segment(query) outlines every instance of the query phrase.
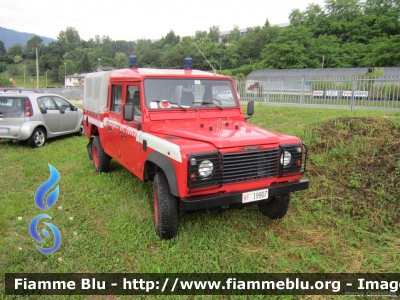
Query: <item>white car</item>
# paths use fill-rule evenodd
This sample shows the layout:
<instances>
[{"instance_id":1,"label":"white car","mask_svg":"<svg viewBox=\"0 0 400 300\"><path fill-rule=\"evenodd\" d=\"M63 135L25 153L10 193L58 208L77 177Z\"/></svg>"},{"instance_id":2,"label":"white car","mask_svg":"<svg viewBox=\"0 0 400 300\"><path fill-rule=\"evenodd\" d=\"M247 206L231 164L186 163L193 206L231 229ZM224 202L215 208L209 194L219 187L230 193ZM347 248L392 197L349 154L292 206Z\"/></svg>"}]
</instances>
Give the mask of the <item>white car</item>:
<instances>
[{"instance_id":1,"label":"white car","mask_svg":"<svg viewBox=\"0 0 400 300\"><path fill-rule=\"evenodd\" d=\"M230 90L226 90L228 91L225 91L217 95L217 99L220 100L233 100L233 96Z\"/></svg>"},{"instance_id":2,"label":"white car","mask_svg":"<svg viewBox=\"0 0 400 300\"><path fill-rule=\"evenodd\" d=\"M69 134L77 133L79 135L83 135L83 111L64 98L58 95L46 93L26 92L14 92L8 91L0 94L0 139L10 139L16 142L23 140L27 141L31 147L39 147L43 146L48 138Z\"/></svg>"}]
</instances>

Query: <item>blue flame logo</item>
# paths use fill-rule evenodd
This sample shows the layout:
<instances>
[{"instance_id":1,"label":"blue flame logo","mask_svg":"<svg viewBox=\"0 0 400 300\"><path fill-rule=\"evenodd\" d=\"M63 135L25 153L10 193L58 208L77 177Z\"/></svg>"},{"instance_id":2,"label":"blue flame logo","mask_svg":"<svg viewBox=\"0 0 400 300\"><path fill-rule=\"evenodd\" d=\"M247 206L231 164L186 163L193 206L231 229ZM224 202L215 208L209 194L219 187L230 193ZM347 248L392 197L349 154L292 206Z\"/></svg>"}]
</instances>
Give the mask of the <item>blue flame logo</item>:
<instances>
[{"instance_id":1,"label":"blue flame logo","mask_svg":"<svg viewBox=\"0 0 400 300\"><path fill-rule=\"evenodd\" d=\"M45 194L58 182L60 178L60 174L52 165L48 164L50 170L50 174L49 179L45 182L37 189L34 200L37 207L43 210L47 210L51 208L53 206L57 199L59 194L59 186L56 187L53 191L49 193L47 197L47 201L48 209L46 207L44 201Z\"/></svg>"},{"instance_id":2,"label":"blue flame logo","mask_svg":"<svg viewBox=\"0 0 400 300\"><path fill-rule=\"evenodd\" d=\"M60 173L52 165L48 164L50 170L50 174L49 179L40 186L37 190L34 199L34 201L37 207L45 211L50 209L55 203L58 198L59 194L59 186L49 193L47 197L47 204L48 208L46 208L45 201L45 196L47 192L49 192L52 187L56 185L60 178ZM54 237L54 245L50 248L43 248L36 245L36 247L41 253L46 254L50 254L56 251L60 247L61 243L61 236L60 232L56 226L50 223L44 222L50 229ZM44 218L53 219L48 214L42 214L35 217L31 222L29 226L29 231L32 238L39 242L43 243L44 241L38 233L37 227L40 220ZM42 229L42 233L46 238L50 238L50 234L46 229Z\"/></svg>"}]
</instances>

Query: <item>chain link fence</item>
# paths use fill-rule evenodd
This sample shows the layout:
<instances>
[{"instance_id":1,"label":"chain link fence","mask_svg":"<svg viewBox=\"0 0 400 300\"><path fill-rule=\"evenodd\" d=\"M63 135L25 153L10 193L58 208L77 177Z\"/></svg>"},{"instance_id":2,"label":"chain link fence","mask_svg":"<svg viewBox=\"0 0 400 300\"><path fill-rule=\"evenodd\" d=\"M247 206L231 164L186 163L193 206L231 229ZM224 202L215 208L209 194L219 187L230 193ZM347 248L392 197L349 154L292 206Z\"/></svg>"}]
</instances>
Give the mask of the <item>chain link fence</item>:
<instances>
[{"instance_id":1,"label":"chain link fence","mask_svg":"<svg viewBox=\"0 0 400 300\"><path fill-rule=\"evenodd\" d=\"M342 77L331 79L301 78L281 78L267 79L263 81L259 80L244 80L235 82L240 95L240 99L243 104L250 101L267 105L278 105L295 106L329 108L363 109L400 110L400 76L395 76L375 78Z\"/></svg>"}]
</instances>

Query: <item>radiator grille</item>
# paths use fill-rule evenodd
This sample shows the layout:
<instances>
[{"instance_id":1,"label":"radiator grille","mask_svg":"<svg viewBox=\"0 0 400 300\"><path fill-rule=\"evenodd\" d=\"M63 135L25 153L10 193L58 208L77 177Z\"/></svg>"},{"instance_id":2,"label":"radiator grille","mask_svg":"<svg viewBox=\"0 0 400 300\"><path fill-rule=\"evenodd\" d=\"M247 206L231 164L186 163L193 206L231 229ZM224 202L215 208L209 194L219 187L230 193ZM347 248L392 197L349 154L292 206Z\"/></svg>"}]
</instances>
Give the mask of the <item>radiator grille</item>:
<instances>
[{"instance_id":1,"label":"radiator grille","mask_svg":"<svg viewBox=\"0 0 400 300\"><path fill-rule=\"evenodd\" d=\"M254 151L222 154L222 184L232 184L240 182L252 181L272 177L277 176L279 165L279 149L270 149L266 150Z\"/></svg>"}]
</instances>

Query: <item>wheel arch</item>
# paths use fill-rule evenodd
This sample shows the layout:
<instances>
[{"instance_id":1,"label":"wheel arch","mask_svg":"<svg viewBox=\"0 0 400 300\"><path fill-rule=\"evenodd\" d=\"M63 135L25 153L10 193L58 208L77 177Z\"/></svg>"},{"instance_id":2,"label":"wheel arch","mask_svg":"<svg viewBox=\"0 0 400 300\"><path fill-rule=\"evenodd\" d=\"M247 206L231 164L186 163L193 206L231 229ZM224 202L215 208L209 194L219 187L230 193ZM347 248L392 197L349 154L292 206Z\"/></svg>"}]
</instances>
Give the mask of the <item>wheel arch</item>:
<instances>
[{"instance_id":1,"label":"wheel arch","mask_svg":"<svg viewBox=\"0 0 400 300\"><path fill-rule=\"evenodd\" d=\"M179 197L176 175L175 169L170 159L158 152L152 152L147 158L145 163L144 172L144 182L152 179L156 173L158 168L162 170L166 176L170 190L171 194L177 197Z\"/></svg>"}]
</instances>

